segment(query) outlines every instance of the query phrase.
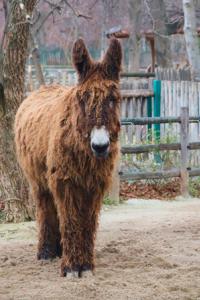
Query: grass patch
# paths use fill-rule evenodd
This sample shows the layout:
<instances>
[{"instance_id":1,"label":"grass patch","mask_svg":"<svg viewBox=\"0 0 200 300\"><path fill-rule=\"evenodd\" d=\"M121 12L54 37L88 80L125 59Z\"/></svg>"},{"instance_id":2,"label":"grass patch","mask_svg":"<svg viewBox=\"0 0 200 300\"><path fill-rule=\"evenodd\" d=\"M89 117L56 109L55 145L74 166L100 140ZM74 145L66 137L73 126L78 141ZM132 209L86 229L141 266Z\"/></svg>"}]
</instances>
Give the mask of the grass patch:
<instances>
[{"instance_id":1,"label":"grass patch","mask_svg":"<svg viewBox=\"0 0 200 300\"><path fill-rule=\"evenodd\" d=\"M193 197L200 198L200 177L195 177L197 178L191 178L189 182L189 194Z\"/></svg>"},{"instance_id":2,"label":"grass patch","mask_svg":"<svg viewBox=\"0 0 200 300\"><path fill-rule=\"evenodd\" d=\"M105 205L110 206L117 205L115 201L111 199L107 196L107 197L104 198L103 203Z\"/></svg>"},{"instance_id":3,"label":"grass patch","mask_svg":"<svg viewBox=\"0 0 200 300\"><path fill-rule=\"evenodd\" d=\"M4 211L2 210L0 210L0 224L3 223L5 223L6 219L6 215Z\"/></svg>"}]
</instances>

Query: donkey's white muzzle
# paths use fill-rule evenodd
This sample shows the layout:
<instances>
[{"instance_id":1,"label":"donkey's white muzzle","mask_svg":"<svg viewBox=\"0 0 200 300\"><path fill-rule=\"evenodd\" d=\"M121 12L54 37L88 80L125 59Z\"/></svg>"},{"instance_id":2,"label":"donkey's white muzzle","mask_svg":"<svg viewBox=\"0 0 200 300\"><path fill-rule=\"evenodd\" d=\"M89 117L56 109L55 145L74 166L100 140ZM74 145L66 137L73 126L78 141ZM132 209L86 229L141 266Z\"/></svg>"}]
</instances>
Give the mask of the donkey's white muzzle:
<instances>
[{"instance_id":1,"label":"donkey's white muzzle","mask_svg":"<svg viewBox=\"0 0 200 300\"><path fill-rule=\"evenodd\" d=\"M106 126L99 127L101 128L94 127L91 133L91 140L90 142L91 148L96 157L106 157L108 154L110 142L109 134L105 127Z\"/></svg>"}]
</instances>

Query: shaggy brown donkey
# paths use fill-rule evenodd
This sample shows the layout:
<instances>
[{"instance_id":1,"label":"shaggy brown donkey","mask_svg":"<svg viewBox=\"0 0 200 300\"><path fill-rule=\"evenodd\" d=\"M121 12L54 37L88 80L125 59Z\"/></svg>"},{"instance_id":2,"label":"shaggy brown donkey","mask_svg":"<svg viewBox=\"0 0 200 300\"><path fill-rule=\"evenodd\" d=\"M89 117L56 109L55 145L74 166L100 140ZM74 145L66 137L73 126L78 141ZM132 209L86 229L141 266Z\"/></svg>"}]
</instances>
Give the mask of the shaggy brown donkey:
<instances>
[{"instance_id":1,"label":"shaggy brown donkey","mask_svg":"<svg viewBox=\"0 0 200 300\"><path fill-rule=\"evenodd\" d=\"M92 272L94 268L94 243L98 221L98 217L104 193L110 185L114 163L119 151L118 138L120 127L119 115L120 95L118 83L121 64L122 54L120 43L115 39L111 40L109 48L102 62L93 62L81 38L80 39L75 42L73 49L73 61L80 81L76 87L68 88L60 86L52 86L44 87L30 95L21 105L17 113L15 123L15 137L18 160L29 182L33 197L36 202L39 230L38 259L47 259L62 255L61 272L62 276L83 276L86 271Z\"/></svg>"}]
</instances>

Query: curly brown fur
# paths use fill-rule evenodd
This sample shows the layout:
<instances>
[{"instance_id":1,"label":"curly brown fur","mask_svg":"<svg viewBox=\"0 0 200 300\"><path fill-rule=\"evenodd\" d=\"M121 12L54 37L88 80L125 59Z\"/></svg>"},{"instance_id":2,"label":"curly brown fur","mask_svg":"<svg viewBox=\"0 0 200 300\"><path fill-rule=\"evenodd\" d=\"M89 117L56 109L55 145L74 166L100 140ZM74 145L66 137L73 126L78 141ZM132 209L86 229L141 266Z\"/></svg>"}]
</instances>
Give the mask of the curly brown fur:
<instances>
[{"instance_id":1,"label":"curly brown fur","mask_svg":"<svg viewBox=\"0 0 200 300\"><path fill-rule=\"evenodd\" d=\"M119 115L120 96L118 82L121 63L121 46L117 40L112 41L108 50L102 62L93 62L83 42L80 38L75 44L73 50L73 60L79 76L79 84L75 87L69 89L59 86L52 86L44 87L30 95L22 104L17 113L15 123L15 134L16 148L19 162L30 184L37 207L37 217L39 229L38 259L50 258L60 254L60 235L61 233L62 254L61 273L65 277L69 271L77 271L80 276L82 271L94 268L94 245L99 213L103 197L111 182L112 172L116 158L119 152L118 137L120 128ZM105 126L110 135L110 149L107 157L101 158L95 157L91 150L90 139L91 130L95 127Z\"/></svg>"}]
</instances>

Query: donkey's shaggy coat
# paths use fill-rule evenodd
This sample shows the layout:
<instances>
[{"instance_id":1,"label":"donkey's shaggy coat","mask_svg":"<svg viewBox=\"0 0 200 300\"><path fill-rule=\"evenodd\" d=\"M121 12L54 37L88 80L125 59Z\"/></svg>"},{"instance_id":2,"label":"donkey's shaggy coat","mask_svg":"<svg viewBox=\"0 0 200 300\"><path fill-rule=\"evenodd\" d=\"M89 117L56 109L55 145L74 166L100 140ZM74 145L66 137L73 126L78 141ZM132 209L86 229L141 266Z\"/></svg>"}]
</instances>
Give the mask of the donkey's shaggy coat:
<instances>
[{"instance_id":1,"label":"donkey's shaggy coat","mask_svg":"<svg viewBox=\"0 0 200 300\"><path fill-rule=\"evenodd\" d=\"M47 259L62 255L61 272L62 276L75 275L80 277L86 271L94 270L94 242L100 209L104 193L108 188L111 180L114 163L119 151L118 142L118 136L120 128L119 115L120 94L118 85L122 54L120 43L115 39L111 40L109 48L102 62L93 62L84 44L83 40L79 39L73 46L73 61L78 73L79 81L77 86L69 89L59 86L52 86L44 87L30 95L22 104L17 113L15 123L15 137L18 160L29 182L32 194L36 202L39 230L38 259ZM91 138L92 134L95 129L98 134L107 132L108 140L107 144L94 144ZM96 141L100 140L101 136L97 135Z\"/></svg>"}]
</instances>

